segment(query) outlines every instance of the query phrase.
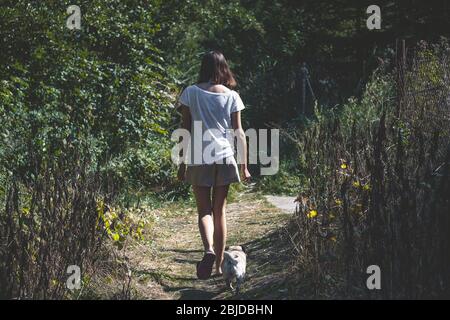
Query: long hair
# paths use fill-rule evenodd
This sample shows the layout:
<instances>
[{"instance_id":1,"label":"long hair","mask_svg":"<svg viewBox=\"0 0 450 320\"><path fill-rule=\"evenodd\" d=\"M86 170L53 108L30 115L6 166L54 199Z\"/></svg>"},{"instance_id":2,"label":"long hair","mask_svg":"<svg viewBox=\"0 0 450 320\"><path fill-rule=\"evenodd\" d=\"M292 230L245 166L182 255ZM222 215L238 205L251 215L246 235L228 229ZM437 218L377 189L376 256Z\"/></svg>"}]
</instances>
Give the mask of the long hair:
<instances>
[{"instance_id":1,"label":"long hair","mask_svg":"<svg viewBox=\"0 0 450 320\"><path fill-rule=\"evenodd\" d=\"M205 82L211 82L215 84L221 84L231 89L236 88L237 83L233 75L224 56L221 52L217 51L211 51L204 54L201 65L198 81L198 83Z\"/></svg>"}]
</instances>

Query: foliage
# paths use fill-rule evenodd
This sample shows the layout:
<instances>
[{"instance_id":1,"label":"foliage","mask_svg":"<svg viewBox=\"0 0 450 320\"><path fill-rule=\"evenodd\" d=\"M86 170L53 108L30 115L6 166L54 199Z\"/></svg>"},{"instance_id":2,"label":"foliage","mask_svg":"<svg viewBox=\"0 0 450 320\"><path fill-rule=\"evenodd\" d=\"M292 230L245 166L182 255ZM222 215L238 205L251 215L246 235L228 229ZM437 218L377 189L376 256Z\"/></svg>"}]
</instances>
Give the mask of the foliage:
<instances>
[{"instance_id":1,"label":"foliage","mask_svg":"<svg viewBox=\"0 0 450 320\"><path fill-rule=\"evenodd\" d=\"M305 178L302 174L298 165L298 163L294 163L288 159L281 161L279 171L273 176L260 176L262 177L256 181L255 190L261 191L266 194L293 195L298 193L298 190L304 187Z\"/></svg>"},{"instance_id":2,"label":"foliage","mask_svg":"<svg viewBox=\"0 0 450 320\"><path fill-rule=\"evenodd\" d=\"M450 280L446 271L450 262L445 257L449 245L447 212L449 212L449 140L450 136L448 118L450 85L447 74L449 60L448 51L437 48L423 48L407 60L409 67L400 64L395 72L386 74L377 72L359 101L352 99L338 112L319 112L315 123L298 137L304 173L309 179L308 188L299 195L299 209L292 225L298 255L301 281L309 281L310 291L306 295L322 297L423 298L449 297ZM382 270L382 291L369 291L366 287L366 267L377 264Z\"/></svg>"},{"instance_id":3,"label":"foliage","mask_svg":"<svg viewBox=\"0 0 450 320\"><path fill-rule=\"evenodd\" d=\"M0 79L0 178L3 182L0 193L0 277L2 298L60 298L68 294L65 285L65 268L72 263L86 269L96 261L95 252L101 244L103 229L97 226L95 213L98 200L111 203L123 187L138 177L143 185L154 185L173 180L169 173L170 165L168 161L169 135L167 129L171 114L173 84L163 67L164 61L154 39L159 27L152 19L152 4L148 2L118 1L78 1L82 11L82 30L72 31L66 28L66 4L60 2L6 1L0 9L1 50ZM112 235L126 236L129 231L127 225L116 221ZM157 164L162 160L166 162L162 167Z\"/></svg>"},{"instance_id":4,"label":"foliage","mask_svg":"<svg viewBox=\"0 0 450 320\"><path fill-rule=\"evenodd\" d=\"M302 116L299 112L302 90L300 78L300 69L303 62L307 63L314 92L321 105L343 104L350 95L360 95L365 84L381 60L388 64L396 39L402 38L412 42L424 39L437 41L440 36L448 36L450 16L447 2L440 1L434 6L422 1L399 0L395 1L384 0L377 3L382 9L382 29L370 31L366 26L366 8L373 3L359 0L320 1L308 0L304 1L272 0L232 1L223 2L211 1L178 1L168 0L161 4L154 16L161 28L160 45L177 81L184 86L196 80L200 57L203 52L213 49L222 49L237 76L239 90L247 107L244 119L245 126L257 128L266 127L270 121L283 126L290 120ZM312 115L313 103L308 91L307 114Z\"/></svg>"},{"instance_id":5,"label":"foliage","mask_svg":"<svg viewBox=\"0 0 450 320\"><path fill-rule=\"evenodd\" d=\"M68 148L75 147L89 140L93 151L98 157L99 164L103 165L132 147L146 147L155 140L163 140L167 134L166 128L171 106L170 85L167 74L163 71L161 54L155 46L153 38L158 29L148 13L149 5L131 6L121 1L114 1L107 4L102 1L80 3L83 16L81 31L70 31L65 26L66 6L55 2L40 5L19 1L13 5L2 8L2 52L0 57L4 62L1 66L2 81L0 89L2 101L2 119L7 127L2 128L5 164L13 168L27 167L26 158L27 148L31 147L47 158L57 157ZM31 25L36 34L29 33Z\"/></svg>"}]
</instances>

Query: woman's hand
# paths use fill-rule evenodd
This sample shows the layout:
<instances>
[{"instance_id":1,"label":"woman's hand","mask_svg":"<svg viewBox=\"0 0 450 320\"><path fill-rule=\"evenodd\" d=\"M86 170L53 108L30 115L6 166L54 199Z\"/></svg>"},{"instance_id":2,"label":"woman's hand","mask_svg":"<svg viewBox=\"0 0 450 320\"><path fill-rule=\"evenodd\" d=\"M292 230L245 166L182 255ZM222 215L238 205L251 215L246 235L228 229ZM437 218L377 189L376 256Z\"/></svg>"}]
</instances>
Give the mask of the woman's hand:
<instances>
[{"instance_id":1,"label":"woman's hand","mask_svg":"<svg viewBox=\"0 0 450 320\"><path fill-rule=\"evenodd\" d=\"M251 175L247 167L248 166L242 165L241 166L241 178L244 182L248 182L250 180L251 176Z\"/></svg>"},{"instance_id":2,"label":"woman's hand","mask_svg":"<svg viewBox=\"0 0 450 320\"><path fill-rule=\"evenodd\" d=\"M185 180L186 165L184 163L180 164L180 165L178 169L177 176L178 180L183 181Z\"/></svg>"}]
</instances>

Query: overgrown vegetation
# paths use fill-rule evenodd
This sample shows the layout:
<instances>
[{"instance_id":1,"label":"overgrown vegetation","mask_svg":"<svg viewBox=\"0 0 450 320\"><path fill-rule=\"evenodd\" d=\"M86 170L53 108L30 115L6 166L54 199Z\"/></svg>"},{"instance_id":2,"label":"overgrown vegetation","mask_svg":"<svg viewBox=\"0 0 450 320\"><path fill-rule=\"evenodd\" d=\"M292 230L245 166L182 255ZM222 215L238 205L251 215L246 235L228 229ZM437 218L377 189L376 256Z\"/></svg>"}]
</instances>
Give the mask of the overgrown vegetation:
<instances>
[{"instance_id":1,"label":"overgrown vegetation","mask_svg":"<svg viewBox=\"0 0 450 320\"><path fill-rule=\"evenodd\" d=\"M54 2L13 1L0 8L1 51L0 116L0 181L0 297L5 298L60 298L66 295L65 283L67 266L73 264L92 272L105 230L115 242L123 233L111 232L100 217L99 203L111 203L125 187L170 185L173 179L170 172L168 127L173 99L171 94L172 82L162 66L163 59L153 40L158 28L152 18L150 5L119 1L80 1L81 7L88 8L83 16L83 30L73 31L66 28L66 4Z\"/></svg>"},{"instance_id":2,"label":"overgrown vegetation","mask_svg":"<svg viewBox=\"0 0 450 320\"><path fill-rule=\"evenodd\" d=\"M297 137L304 172L308 180L307 189L299 195L300 206L293 225L294 243L298 251L299 279L308 283L310 291L298 294L317 297L428 298L449 298L450 288L448 249L450 244L449 234L450 186L449 170L450 146L449 99L450 95L448 43L441 46L429 47L423 44L421 49L408 57L407 61L401 61L394 72L377 71L369 83L361 100L352 99L340 110L316 111L317 121ZM382 272L382 290L369 291L366 287L366 268L371 265L378 265Z\"/></svg>"}]
</instances>

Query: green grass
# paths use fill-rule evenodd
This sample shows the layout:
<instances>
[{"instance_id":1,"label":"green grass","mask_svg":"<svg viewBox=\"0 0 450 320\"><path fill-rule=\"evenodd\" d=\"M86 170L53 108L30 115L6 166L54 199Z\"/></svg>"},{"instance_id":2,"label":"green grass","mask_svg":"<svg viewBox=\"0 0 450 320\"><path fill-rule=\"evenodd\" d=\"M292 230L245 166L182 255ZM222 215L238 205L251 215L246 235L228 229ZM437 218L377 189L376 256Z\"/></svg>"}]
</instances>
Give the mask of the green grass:
<instances>
[{"instance_id":1,"label":"green grass","mask_svg":"<svg viewBox=\"0 0 450 320\"><path fill-rule=\"evenodd\" d=\"M264 176L257 178L256 183L255 190L259 191L265 194L276 195L296 196L302 188L304 184L303 177L299 171L295 159L289 161L287 160L280 162L280 167L278 173L274 175L268 176Z\"/></svg>"}]
</instances>

